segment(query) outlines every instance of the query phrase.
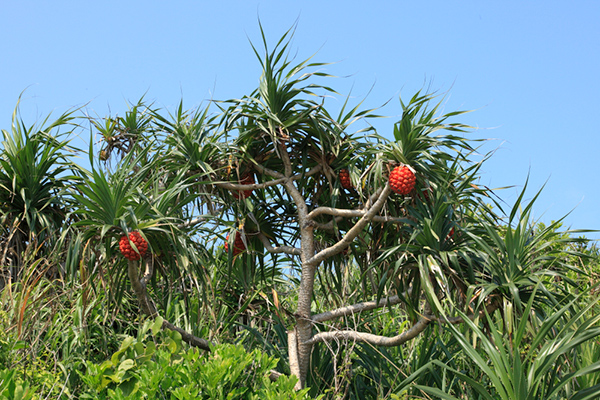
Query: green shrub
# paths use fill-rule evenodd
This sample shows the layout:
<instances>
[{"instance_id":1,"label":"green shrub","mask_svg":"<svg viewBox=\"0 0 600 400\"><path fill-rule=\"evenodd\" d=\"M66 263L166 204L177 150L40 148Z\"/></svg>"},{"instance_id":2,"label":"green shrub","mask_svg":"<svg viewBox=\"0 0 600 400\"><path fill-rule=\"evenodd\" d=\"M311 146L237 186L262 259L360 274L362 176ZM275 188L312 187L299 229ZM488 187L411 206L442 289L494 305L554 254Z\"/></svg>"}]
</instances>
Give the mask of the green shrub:
<instances>
[{"instance_id":1,"label":"green shrub","mask_svg":"<svg viewBox=\"0 0 600 400\"><path fill-rule=\"evenodd\" d=\"M30 387L28 383L24 382L17 378L16 370L12 369L8 369L4 370L0 370L0 400L27 400L34 399L35 388Z\"/></svg>"},{"instance_id":2,"label":"green shrub","mask_svg":"<svg viewBox=\"0 0 600 400\"><path fill-rule=\"evenodd\" d=\"M185 348L179 333L172 331L161 331L162 320L159 316L153 323L147 322L136 339L130 336L124 339L119 350L109 359L100 364L87 362L87 373L80 376L87 388L80 398L85 399L285 399L307 399L308 388L298 392L294 391L295 377L282 376L273 383L269 378L269 373L277 364L277 359L264 354L257 350L248 353L242 346L230 345L216 345L210 353L202 354L197 348Z\"/></svg>"}]
</instances>

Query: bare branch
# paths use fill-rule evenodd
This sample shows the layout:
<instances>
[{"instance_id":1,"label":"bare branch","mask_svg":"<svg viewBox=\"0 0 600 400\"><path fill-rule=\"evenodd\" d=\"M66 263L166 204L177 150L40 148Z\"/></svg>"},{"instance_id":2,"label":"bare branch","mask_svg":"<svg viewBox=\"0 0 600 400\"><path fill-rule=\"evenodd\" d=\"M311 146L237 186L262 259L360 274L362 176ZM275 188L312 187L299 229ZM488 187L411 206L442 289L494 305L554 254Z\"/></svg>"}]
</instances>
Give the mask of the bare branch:
<instances>
[{"instance_id":1,"label":"bare branch","mask_svg":"<svg viewBox=\"0 0 600 400\"><path fill-rule=\"evenodd\" d=\"M256 170L262 174L278 179L283 178L285 178L285 175L284 175L279 172L271 170L255 162L253 164Z\"/></svg>"},{"instance_id":2,"label":"bare branch","mask_svg":"<svg viewBox=\"0 0 600 400\"><path fill-rule=\"evenodd\" d=\"M316 268L317 264L309 262L315 253L314 232L307 219L308 209L305 199L295 185L295 181L289 179L283 184L285 189L296 205L297 215L300 233L301 251L300 257L302 264L300 285L298 289L297 309L296 313L300 316L294 329L294 340L288 340L288 352L290 359L290 365L292 365L293 357L297 358L296 367L292 367L292 373L299 378L297 387L304 387L310 361L311 346L304 344L312 336L312 323L309 319L311 314L311 306ZM281 144L281 158L284 164L287 178L291 175L291 165L285 144Z\"/></svg>"},{"instance_id":3,"label":"bare branch","mask_svg":"<svg viewBox=\"0 0 600 400\"><path fill-rule=\"evenodd\" d=\"M208 216L203 216L178 224L177 227L180 228L186 228L206 221L212 218Z\"/></svg>"},{"instance_id":4,"label":"bare branch","mask_svg":"<svg viewBox=\"0 0 600 400\"><path fill-rule=\"evenodd\" d=\"M334 222L338 223L344 218L342 217L334 217L332 220L325 224L316 222L314 221L310 221L310 222L314 228L321 230L334 231Z\"/></svg>"},{"instance_id":5,"label":"bare branch","mask_svg":"<svg viewBox=\"0 0 600 400\"><path fill-rule=\"evenodd\" d=\"M273 247L270 242L268 238L262 233L258 233L257 236L262 243L266 250L270 253L283 253L291 255L301 255L301 249L289 246L277 246Z\"/></svg>"},{"instance_id":6,"label":"bare branch","mask_svg":"<svg viewBox=\"0 0 600 400\"><path fill-rule=\"evenodd\" d=\"M278 185L283 183L287 178L279 178L279 179L262 183L246 184L241 184L229 182L223 181L225 182L213 182L214 185L224 189L231 190L248 190L263 189L267 187L274 186Z\"/></svg>"},{"instance_id":7,"label":"bare branch","mask_svg":"<svg viewBox=\"0 0 600 400\"><path fill-rule=\"evenodd\" d=\"M423 317L410 328L406 331L394 337L389 337L351 330L345 330L325 332L321 332L314 335L306 344L313 344L326 341L342 339L368 343L376 346L391 347L400 345L414 338L426 329L431 321L428 317Z\"/></svg>"},{"instance_id":8,"label":"bare branch","mask_svg":"<svg viewBox=\"0 0 600 400\"><path fill-rule=\"evenodd\" d=\"M383 298L378 301L367 301L343 307L323 313L313 315L311 318L313 322L322 322L331 320L337 318L355 314L360 312L373 310L373 309L396 305L402 302L401 297L397 295ZM402 297L409 296L413 289L411 288L402 293Z\"/></svg>"},{"instance_id":9,"label":"bare branch","mask_svg":"<svg viewBox=\"0 0 600 400\"><path fill-rule=\"evenodd\" d=\"M350 243L355 239L368 223L372 221L376 214L380 211L392 190L387 182L385 187L377 190L378 199L353 227L349 230L346 233L338 243L319 252L311 258L308 262L314 265L317 265L324 260L342 251L349 246Z\"/></svg>"},{"instance_id":10,"label":"bare branch","mask_svg":"<svg viewBox=\"0 0 600 400\"><path fill-rule=\"evenodd\" d=\"M465 321L463 317L437 317L430 314L430 308L426 303L425 310L427 314L422 316L413 326L406 331L394 337L389 337L351 330L346 330L323 332L315 334L306 344L313 344L326 341L343 339L359 342L364 342L378 346L391 347L400 345L412 339L425 330L429 323L433 322L453 324L459 324ZM332 312L320 314L313 316L313 320L320 322L344 315L352 314L355 310L348 311L347 309L352 308L364 310L376 308L375 302L365 302L365 306L361 306L362 303L338 309ZM487 305L485 309L475 314L471 314L466 317L472 320L493 312L500 307L500 303L496 301ZM385 300L392 301L397 301L396 296L393 296ZM329 316L336 311L339 315L332 317Z\"/></svg>"},{"instance_id":11,"label":"bare branch","mask_svg":"<svg viewBox=\"0 0 600 400\"><path fill-rule=\"evenodd\" d=\"M369 208L373 202L375 202L380 193L381 192L377 191L370 196L369 197L363 208L365 210Z\"/></svg>"},{"instance_id":12,"label":"bare branch","mask_svg":"<svg viewBox=\"0 0 600 400\"><path fill-rule=\"evenodd\" d=\"M293 329L287 332L288 336L289 362L290 370L291 374L300 377L300 367L298 357L298 350L297 333L294 327ZM299 379L295 387L296 390L300 390L303 386L303 382Z\"/></svg>"},{"instance_id":13,"label":"bare branch","mask_svg":"<svg viewBox=\"0 0 600 400\"><path fill-rule=\"evenodd\" d=\"M359 210L341 209L329 207L318 207L310 212L307 217L313 219L317 216L324 214L331 215L336 217L351 218L362 217L366 214L367 210ZM405 221L400 218L389 217L381 216L374 216L371 221L380 222L390 222L401 223Z\"/></svg>"},{"instance_id":14,"label":"bare branch","mask_svg":"<svg viewBox=\"0 0 600 400\"><path fill-rule=\"evenodd\" d=\"M211 351L212 343L204 339L198 337L174 325L167 320L163 320L162 328L171 330L179 332L182 336L182 340L191 345L207 351Z\"/></svg>"},{"instance_id":15,"label":"bare branch","mask_svg":"<svg viewBox=\"0 0 600 400\"><path fill-rule=\"evenodd\" d=\"M287 177L291 177L292 173L292 166L288 151L284 142L280 142L279 147L281 148L280 157L282 161L284 166L285 176ZM283 133L281 127L280 128L280 132Z\"/></svg>"},{"instance_id":16,"label":"bare branch","mask_svg":"<svg viewBox=\"0 0 600 400\"><path fill-rule=\"evenodd\" d=\"M131 284L132 288L141 307L143 312L151 318L155 318L158 314L156 308L154 304L147 295L145 283L145 279L139 280L138 275L138 262L129 260L128 263L128 274Z\"/></svg>"},{"instance_id":17,"label":"bare branch","mask_svg":"<svg viewBox=\"0 0 600 400\"><path fill-rule=\"evenodd\" d=\"M281 376L286 375L284 374L274 370L270 370L269 373L269 378L272 382L276 382Z\"/></svg>"},{"instance_id":18,"label":"bare branch","mask_svg":"<svg viewBox=\"0 0 600 400\"><path fill-rule=\"evenodd\" d=\"M320 171L322 166L318 165L303 173L297 174L287 177L275 171L270 170L255 163L255 167L263 174L276 178L277 179L261 183L247 184L241 184L223 181L224 182L212 182L214 185L227 190L249 190L262 189L273 186L283 184L288 180L297 180L303 177L311 176Z\"/></svg>"}]
</instances>

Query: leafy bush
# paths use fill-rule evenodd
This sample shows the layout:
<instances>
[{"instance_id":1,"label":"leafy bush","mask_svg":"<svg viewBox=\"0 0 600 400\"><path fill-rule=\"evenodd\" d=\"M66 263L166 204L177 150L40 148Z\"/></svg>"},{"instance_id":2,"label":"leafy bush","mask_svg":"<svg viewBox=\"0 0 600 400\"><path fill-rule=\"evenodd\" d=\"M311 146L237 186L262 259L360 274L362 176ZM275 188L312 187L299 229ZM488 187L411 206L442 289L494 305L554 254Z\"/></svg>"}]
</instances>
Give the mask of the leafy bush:
<instances>
[{"instance_id":1,"label":"leafy bush","mask_svg":"<svg viewBox=\"0 0 600 400\"><path fill-rule=\"evenodd\" d=\"M85 399L274 399L307 399L308 388L297 392L293 390L297 380L295 377L281 376L273 383L269 378L270 371L277 365L278 360L255 350L248 352L241 346L225 344L215 346L210 354L203 354L196 348L184 348L180 333L173 331L161 331L162 318L158 317L155 321L145 323L137 339L129 336L124 339L119 350L109 359L100 364L87 363L87 373L81 376L88 389L80 398Z\"/></svg>"},{"instance_id":2,"label":"leafy bush","mask_svg":"<svg viewBox=\"0 0 600 400\"><path fill-rule=\"evenodd\" d=\"M28 400L34 398L34 388L30 387L27 382L21 382L17 377L16 370L5 369L7 370L0 370L0 400Z\"/></svg>"}]
</instances>

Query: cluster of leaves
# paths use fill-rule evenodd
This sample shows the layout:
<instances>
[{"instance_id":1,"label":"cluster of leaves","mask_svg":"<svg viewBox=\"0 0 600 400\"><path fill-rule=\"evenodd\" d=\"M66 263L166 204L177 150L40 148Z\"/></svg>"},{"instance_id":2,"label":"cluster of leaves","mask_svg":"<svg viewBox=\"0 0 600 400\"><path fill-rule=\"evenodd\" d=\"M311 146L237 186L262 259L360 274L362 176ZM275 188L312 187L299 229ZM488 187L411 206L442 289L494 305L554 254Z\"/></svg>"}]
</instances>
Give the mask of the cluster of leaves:
<instances>
[{"instance_id":1,"label":"cluster of leaves","mask_svg":"<svg viewBox=\"0 0 600 400\"><path fill-rule=\"evenodd\" d=\"M69 145L70 140L61 140L73 132L73 112L65 113L54 122L48 123L48 118L39 125L28 126L21 120L17 120L17 109L14 110L12 130L2 130L2 151L0 159L0 236L2 240L0 248L0 265L17 265L22 262L21 258L29 243L49 248L56 237L55 232L61 229L72 208L72 200L68 194L69 187L79 181L81 169L70 159L75 150ZM61 133L57 130L64 127L71 128L66 132Z\"/></svg>"},{"instance_id":2,"label":"cluster of leaves","mask_svg":"<svg viewBox=\"0 0 600 400\"><path fill-rule=\"evenodd\" d=\"M113 354L110 359L100 364L87 363L87 372L80 376L89 389L79 398L100 399L238 399L306 399L308 389L296 392L294 388L296 381L295 377L282 376L274 382L269 379L270 370L276 366L277 360L256 350L248 352L241 346L229 345L216 345L209 354L202 354L197 349L191 348L185 349L178 332L161 333L162 318L158 317L154 322L147 321L139 332L137 339L130 336L124 339L118 351Z\"/></svg>"},{"instance_id":3,"label":"cluster of leaves","mask_svg":"<svg viewBox=\"0 0 600 400\"><path fill-rule=\"evenodd\" d=\"M30 400L35 398L35 388L33 388L26 382L21 381L17 379L15 370L0 370L0 399L5 400Z\"/></svg>"},{"instance_id":4,"label":"cluster of leaves","mask_svg":"<svg viewBox=\"0 0 600 400\"><path fill-rule=\"evenodd\" d=\"M485 329L476 321L466 320L466 326L462 329L451 326L446 330L449 337L446 357L435 357L424 362L398 386L403 388L390 397L396 399L427 395L442 399L453 400L460 398L503 399L596 399L600 388L599 381L600 360L590 352L597 348L600 331L597 326L598 316L589 311L597 307L597 298L589 304L581 304L583 299L589 298L586 294L575 297L546 317L534 312L532 299L525 307L525 313L531 318L522 318L510 313L493 316L485 315Z\"/></svg>"}]
</instances>

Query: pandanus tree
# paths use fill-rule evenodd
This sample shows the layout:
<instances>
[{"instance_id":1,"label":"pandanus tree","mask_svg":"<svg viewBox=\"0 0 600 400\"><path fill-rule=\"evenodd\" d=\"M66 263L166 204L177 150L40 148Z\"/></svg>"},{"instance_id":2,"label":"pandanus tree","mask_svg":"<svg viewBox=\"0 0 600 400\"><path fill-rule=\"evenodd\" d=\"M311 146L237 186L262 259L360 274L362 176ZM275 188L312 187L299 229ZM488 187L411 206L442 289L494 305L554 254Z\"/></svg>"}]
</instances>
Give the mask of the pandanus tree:
<instances>
[{"instance_id":1,"label":"pandanus tree","mask_svg":"<svg viewBox=\"0 0 600 400\"><path fill-rule=\"evenodd\" d=\"M322 65L305 61L295 65L287 58L287 43L280 41L273 51L266 50L260 59L263 70L258 89L249 96L226 102L222 128L232 139L228 154L229 168L256 175L256 184L215 182L216 187L232 190L254 190L252 197L232 202L230 218L252 221L251 228L243 231L249 249L255 244L260 251L249 254L260 259L283 253L299 279L294 308L288 312L288 353L291 372L299 377L299 386L306 384L312 347L321 342L345 340L377 346L398 346L419 335L432 323L455 324L493 312L512 302L519 306L531 296L533 285L549 276L561 275L569 266L557 265L552 254L544 249L552 240L559 240L552 229L535 233L529 218L530 203L517 218L522 196L504 221L491 206L503 210L491 191L476 182L481 162L474 162L474 141L464 138L469 127L448 121L462 112L440 114L433 96L418 93L402 106L402 118L395 124L392 141L380 136L370 129L349 132L359 120L373 116L370 110L360 111L358 106L347 111L346 103L336 118L326 110L323 98L333 90L307 81L325 76L318 72L308 72ZM404 309L396 335L388 336L360 329L346 317L394 306ZM359 281L351 288L327 284L327 276L336 276L344 268L360 271ZM338 177L340 170L348 170L354 188L346 189ZM546 291L532 302L538 307L553 298L553 294ZM403 176L408 187L398 188L397 180ZM253 211L260 208L264 213L257 219Z\"/></svg>"},{"instance_id":2,"label":"pandanus tree","mask_svg":"<svg viewBox=\"0 0 600 400\"><path fill-rule=\"evenodd\" d=\"M299 377L299 386L305 385L309 367L311 350L316 343L343 339L383 346L397 346L415 337L431 322L440 319L439 300L447 295L472 308L471 314L498 306L491 294L475 304L468 298L468 290L481 276L480 255L469 248L468 231L481 219L495 223L495 217L481 199L487 192L474 185L478 165L463 166L474 149L462 135L467 126L446 121L457 113L438 116L436 108L430 109L431 96L416 94L403 108L403 118L395 125L393 142L378 136L370 129L348 132L360 119L371 116L371 111L346 110L346 104L336 118L325 109L323 97L332 89L306 81L324 75L308 71L322 65L306 61L293 66L287 57L287 43L280 42L277 47L260 58L263 71L258 89L249 96L225 102L223 128L232 138L227 156L230 161L228 167L240 171L239 177L249 173L256 174L257 184L216 182L215 186L232 191L256 191L252 197L232 202L230 218L253 221L252 227L242 223L249 249L256 242L264 252L252 254L260 258L283 253L299 278L295 309L289 311L288 352L291 372ZM390 337L346 327L328 330L334 320L375 309L400 305L405 306L413 323L408 329ZM319 308L315 307L315 291L326 287L319 277L341 267L342 258L346 268L357 268L362 274L362 290L349 293L321 294ZM340 170L349 170L354 188L344 189L338 177ZM394 174L406 174L406 186L400 190L397 183ZM266 209L268 214L256 219L253 209ZM393 193L390 181L396 188L402 195Z\"/></svg>"},{"instance_id":3,"label":"pandanus tree","mask_svg":"<svg viewBox=\"0 0 600 400\"><path fill-rule=\"evenodd\" d=\"M298 387L306 386L310 373L311 352L321 343L344 341L378 346L398 346L418 336L432 324L458 324L515 304L517 311L525 302L539 308L556 300L553 292L542 284L546 276L560 277L568 266L556 262L547 244L560 238L553 229L535 231L529 218L530 205L519 215L521 196L506 217L491 190L477 183L479 169L486 157L476 163L475 141L466 139L470 127L450 121L462 112L440 114L434 95L417 93L407 102L401 102L402 116L394 126L392 138L380 135L371 127L354 129L364 119L375 117L373 110L362 110L346 101L335 116L327 110L327 97L337 94L329 87L315 82L329 77L318 69L324 65L307 60L297 63L289 57L289 31L270 51L263 33L264 53L253 47L263 68L258 89L247 96L217 103L220 115L211 116L208 110L185 112L181 106L169 117L139 103L123 118L109 118L92 122L105 140L100 156L107 170L94 169L76 190L85 241L105 244L95 258L114 261L116 277L126 273L145 313L155 317L161 312L147 291L147 285L154 283L154 293L174 286L155 283L161 279L186 286L199 280L203 290L216 291L212 279L219 274L228 278L221 295L247 310L259 293L262 300L255 305L269 308L286 329L289 372L298 377ZM119 239L136 230L149 246L141 260L125 260L117 254ZM362 322L368 313L395 309L398 316L385 335ZM199 338L165 321L162 327L179 330L189 342L209 350L209 338ZM237 310L227 320L242 317L242 310ZM114 172L107 172L111 161L118 163ZM255 314L243 314L246 326ZM215 275L207 265L220 271Z\"/></svg>"},{"instance_id":4,"label":"pandanus tree","mask_svg":"<svg viewBox=\"0 0 600 400\"><path fill-rule=\"evenodd\" d=\"M20 118L17 105L13 114L11 130L2 130L2 137L0 159L0 265L20 266L28 245L33 244L33 248L51 248L58 238L60 229L73 208L72 200L68 195L68 190L71 184L78 181L82 173L81 168L76 165L72 158L76 152L66 139L75 128L73 111L67 112L50 122L50 115L39 124L29 126Z\"/></svg>"}]
</instances>

